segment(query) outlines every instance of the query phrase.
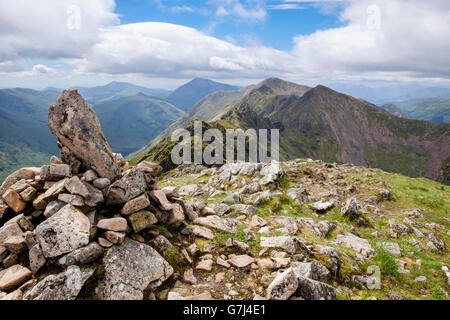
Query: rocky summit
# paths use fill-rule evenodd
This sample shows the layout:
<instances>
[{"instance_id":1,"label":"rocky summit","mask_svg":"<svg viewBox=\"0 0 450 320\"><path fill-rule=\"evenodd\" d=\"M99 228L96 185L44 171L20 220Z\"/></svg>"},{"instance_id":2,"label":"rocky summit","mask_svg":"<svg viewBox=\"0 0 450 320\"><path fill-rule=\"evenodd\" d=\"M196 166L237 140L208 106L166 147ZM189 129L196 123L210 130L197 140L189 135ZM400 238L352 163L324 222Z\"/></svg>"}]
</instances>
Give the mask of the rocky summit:
<instances>
[{"instance_id":1,"label":"rocky summit","mask_svg":"<svg viewBox=\"0 0 450 320\"><path fill-rule=\"evenodd\" d=\"M184 300L223 299L324 300L347 299L449 299L450 265L448 250L450 244L449 187L428 179L415 179L374 169L302 159L267 164L238 162L212 167L186 163L164 173L159 165L146 161L132 166L119 154L112 154L96 116L75 89L64 91L57 102L49 108L48 125L58 140L60 157L53 156L48 164L38 168L23 168L10 175L0 187L0 300L28 300L121 299L142 300L169 299Z\"/></svg>"}]
</instances>

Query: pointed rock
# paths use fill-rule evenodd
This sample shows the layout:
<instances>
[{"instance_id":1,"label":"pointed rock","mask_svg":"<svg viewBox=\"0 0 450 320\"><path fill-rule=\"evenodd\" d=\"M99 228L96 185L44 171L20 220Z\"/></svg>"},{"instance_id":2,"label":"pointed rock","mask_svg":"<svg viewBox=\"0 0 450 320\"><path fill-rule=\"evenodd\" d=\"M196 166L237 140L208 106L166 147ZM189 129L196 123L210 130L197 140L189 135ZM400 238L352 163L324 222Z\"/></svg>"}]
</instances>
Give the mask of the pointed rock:
<instances>
[{"instance_id":1,"label":"pointed rock","mask_svg":"<svg viewBox=\"0 0 450 320\"><path fill-rule=\"evenodd\" d=\"M104 177L114 181L120 177L121 170L114 161L112 152L106 140L99 121L95 113L86 103L76 89L69 89L62 92L57 102L51 105L48 112L48 126L58 140L58 145L61 152L61 161L72 165L78 162L86 169L93 169L100 177Z\"/></svg>"}]
</instances>

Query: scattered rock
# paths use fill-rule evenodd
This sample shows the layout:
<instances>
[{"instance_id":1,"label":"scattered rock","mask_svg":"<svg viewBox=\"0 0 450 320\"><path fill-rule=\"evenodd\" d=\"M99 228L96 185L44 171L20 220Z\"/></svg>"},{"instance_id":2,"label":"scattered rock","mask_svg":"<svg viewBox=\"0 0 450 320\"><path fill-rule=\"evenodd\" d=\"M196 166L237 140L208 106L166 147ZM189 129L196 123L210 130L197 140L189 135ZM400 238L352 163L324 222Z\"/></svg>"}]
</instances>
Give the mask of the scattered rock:
<instances>
[{"instance_id":1,"label":"scattered rock","mask_svg":"<svg viewBox=\"0 0 450 320\"><path fill-rule=\"evenodd\" d=\"M235 267L242 268L246 267L251 264L255 262L254 258L251 257L247 255L237 255L239 256L234 256L234 257L228 260L228 261L231 265Z\"/></svg>"},{"instance_id":2,"label":"scattered rock","mask_svg":"<svg viewBox=\"0 0 450 320\"><path fill-rule=\"evenodd\" d=\"M228 218L223 218L213 215L212 216L202 217L197 218L197 219L193 221L198 224L217 229L221 231L229 233L233 233L237 232L237 228L240 224L239 220Z\"/></svg>"},{"instance_id":3,"label":"scattered rock","mask_svg":"<svg viewBox=\"0 0 450 320\"><path fill-rule=\"evenodd\" d=\"M278 236L276 237L261 237L260 242L261 247L264 248L280 248L286 250L287 252L292 254L296 252L296 245L293 239L289 236Z\"/></svg>"},{"instance_id":4,"label":"scattered rock","mask_svg":"<svg viewBox=\"0 0 450 320\"><path fill-rule=\"evenodd\" d=\"M26 281L32 277L32 273L29 269L24 267L20 265L13 265L6 269L0 271L0 290L10 290L16 288L22 284Z\"/></svg>"},{"instance_id":5,"label":"scattered rock","mask_svg":"<svg viewBox=\"0 0 450 320\"><path fill-rule=\"evenodd\" d=\"M272 281L267 289L267 298L271 300L287 300L297 291L298 287L298 279L293 270L290 268L283 272L278 274L273 281Z\"/></svg>"},{"instance_id":6,"label":"scattered rock","mask_svg":"<svg viewBox=\"0 0 450 320\"><path fill-rule=\"evenodd\" d=\"M98 289L98 298L108 300L143 300L143 291L149 288L156 288L172 275L173 269L154 249L147 245L132 240L127 238L121 245L112 247L107 253L103 260L105 272L104 279L101 280Z\"/></svg>"},{"instance_id":7,"label":"scattered rock","mask_svg":"<svg viewBox=\"0 0 450 320\"><path fill-rule=\"evenodd\" d=\"M397 243L389 242L377 242L377 245L382 247L392 254L396 256L401 256L401 250L398 244Z\"/></svg>"},{"instance_id":8,"label":"scattered rock","mask_svg":"<svg viewBox=\"0 0 450 320\"><path fill-rule=\"evenodd\" d=\"M94 274L94 268L86 268L82 269L77 266L69 266L64 272L54 275L49 275L42 280L32 289L28 293L24 295L24 300L75 300L87 280Z\"/></svg>"},{"instance_id":9,"label":"scattered rock","mask_svg":"<svg viewBox=\"0 0 450 320\"><path fill-rule=\"evenodd\" d=\"M343 246L347 248L350 248L361 254L366 257L374 256L375 252L376 251L372 248L367 239L364 239L350 233L346 234L348 235L338 235L336 239L336 243Z\"/></svg>"}]
</instances>

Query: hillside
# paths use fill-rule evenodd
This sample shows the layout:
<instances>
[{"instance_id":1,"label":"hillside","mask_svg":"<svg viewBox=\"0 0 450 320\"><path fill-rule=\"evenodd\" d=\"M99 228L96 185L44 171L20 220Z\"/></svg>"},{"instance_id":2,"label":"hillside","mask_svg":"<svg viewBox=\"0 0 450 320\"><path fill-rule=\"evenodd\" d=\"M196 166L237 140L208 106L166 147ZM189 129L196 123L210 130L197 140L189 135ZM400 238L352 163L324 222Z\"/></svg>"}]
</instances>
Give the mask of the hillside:
<instances>
[{"instance_id":1,"label":"hillside","mask_svg":"<svg viewBox=\"0 0 450 320\"><path fill-rule=\"evenodd\" d=\"M57 100L60 93L52 90L40 91L19 88L0 90L0 183L9 174L20 167L37 166L47 162L50 156L59 154L54 138L48 128L46 116L49 106ZM183 112L166 101L140 93L134 96L121 98L117 95L115 99L102 102L92 106L98 113L106 135L110 140L113 151L126 155L146 145L148 141L154 138L172 122L182 116Z\"/></svg>"},{"instance_id":2,"label":"hillside","mask_svg":"<svg viewBox=\"0 0 450 320\"><path fill-rule=\"evenodd\" d=\"M247 129L252 128L280 128L280 155L283 160L305 157L327 161L381 168L387 171L400 173L414 177L424 176L441 181L448 181L448 165L450 154L450 126L433 124L428 122L399 118L374 105L347 95L341 94L323 86L310 89L302 86L297 87L279 80L266 81L245 93L218 121L222 126ZM133 162L143 159L153 160L151 149L146 152L134 154ZM298 92L290 92L296 87Z\"/></svg>"},{"instance_id":3,"label":"hillside","mask_svg":"<svg viewBox=\"0 0 450 320\"><path fill-rule=\"evenodd\" d=\"M53 91L44 91L44 92L28 89L17 88L15 89L6 89L0 90L0 182L11 172L21 167L41 165L46 162L51 154L57 154L58 150L55 144L55 140L47 126L46 120L47 110L50 104L54 102L60 93Z\"/></svg>"},{"instance_id":4,"label":"hillside","mask_svg":"<svg viewBox=\"0 0 450 320\"><path fill-rule=\"evenodd\" d=\"M429 121L435 123L450 123L450 99L438 98L430 98L426 99L421 99L409 100L395 103L395 106L407 114L410 118Z\"/></svg>"},{"instance_id":5,"label":"hillside","mask_svg":"<svg viewBox=\"0 0 450 320\"><path fill-rule=\"evenodd\" d=\"M96 104L93 107L97 114L101 123L112 150L125 156L143 146L150 140L154 138L171 123L183 115L183 111L177 108L168 102L141 94L134 96L121 98Z\"/></svg>"},{"instance_id":6,"label":"hillside","mask_svg":"<svg viewBox=\"0 0 450 320\"><path fill-rule=\"evenodd\" d=\"M450 242L449 187L428 179L407 177L371 168L303 159L266 163L233 162L212 169L196 164L184 164L162 175L162 167L144 160L134 167L112 153L96 115L75 89L64 90L59 99L49 107L48 123L61 151L61 159L54 157L48 165L32 168L23 168L10 175L0 187L0 300L367 300L449 300L450 271L448 253ZM260 100L260 92L274 92L266 82L247 98ZM313 91L331 90L320 87L305 92L304 98ZM267 107L260 105L255 114Z\"/></svg>"},{"instance_id":7,"label":"hillside","mask_svg":"<svg viewBox=\"0 0 450 320\"><path fill-rule=\"evenodd\" d=\"M137 95L138 93L142 93L149 96L154 96L160 98L166 98L170 93L170 91L163 89L152 89L140 86L137 86L129 83L114 81L104 86L86 87L78 87L79 92L85 97L86 101L90 104L94 104L108 100L113 100L118 99L124 97Z\"/></svg>"},{"instance_id":8,"label":"hillside","mask_svg":"<svg viewBox=\"0 0 450 320\"><path fill-rule=\"evenodd\" d=\"M238 87L226 84L213 81L206 79L197 78L181 86L172 92L167 98L167 100L176 106L185 111L187 111L193 107L197 103L206 96L212 93L219 91L225 91L238 90Z\"/></svg>"}]
</instances>

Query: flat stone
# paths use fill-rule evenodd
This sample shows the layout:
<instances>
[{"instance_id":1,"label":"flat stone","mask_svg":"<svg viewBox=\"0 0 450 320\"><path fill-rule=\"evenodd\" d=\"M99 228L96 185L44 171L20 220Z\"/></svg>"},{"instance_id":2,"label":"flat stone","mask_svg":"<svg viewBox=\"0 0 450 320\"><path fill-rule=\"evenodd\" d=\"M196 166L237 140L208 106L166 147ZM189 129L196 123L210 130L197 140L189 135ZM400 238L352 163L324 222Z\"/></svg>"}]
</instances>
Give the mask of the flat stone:
<instances>
[{"instance_id":1,"label":"flat stone","mask_svg":"<svg viewBox=\"0 0 450 320\"><path fill-rule=\"evenodd\" d=\"M66 164L51 164L49 165L45 165L41 167L40 174L41 179L48 181L57 181L71 176L71 173L70 166Z\"/></svg>"},{"instance_id":2,"label":"flat stone","mask_svg":"<svg viewBox=\"0 0 450 320\"><path fill-rule=\"evenodd\" d=\"M16 288L29 279L32 275L31 271L27 268L20 265L14 265L4 270L0 270L0 290L10 290Z\"/></svg>"},{"instance_id":3,"label":"flat stone","mask_svg":"<svg viewBox=\"0 0 450 320\"><path fill-rule=\"evenodd\" d=\"M125 203L130 200L144 193L147 187L147 184L142 170L136 168L132 168L120 179L116 181L108 188L107 195L107 204L112 205Z\"/></svg>"},{"instance_id":4,"label":"flat stone","mask_svg":"<svg viewBox=\"0 0 450 320\"><path fill-rule=\"evenodd\" d=\"M14 223L8 223L4 225L4 226L0 228L0 247L4 247L5 242L10 238L13 237L24 237L24 233L23 232L17 223L13 222Z\"/></svg>"},{"instance_id":5,"label":"flat stone","mask_svg":"<svg viewBox=\"0 0 450 320\"><path fill-rule=\"evenodd\" d=\"M88 264L96 260L103 254L104 250L100 245L95 242L91 242L86 246L75 250L59 259L58 262L61 266L67 267L71 265L81 265Z\"/></svg>"},{"instance_id":6,"label":"flat stone","mask_svg":"<svg viewBox=\"0 0 450 320\"><path fill-rule=\"evenodd\" d=\"M14 212L18 213L22 211L26 208L26 202L22 200L21 196L15 191L11 189L9 189L3 194L2 198L6 203Z\"/></svg>"},{"instance_id":7,"label":"flat stone","mask_svg":"<svg viewBox=\"0 0 450 320\"><path fill-rule=\"evenodd\" d=\"M298 280L295 274L291 268L289 268L283 272L278 274L273 281L272 281L267 289L267 298L271 300L288 300L296 291L298 287Z\"/></svg>"},{"instance_id":8,"label":"flat stone","mask_svg":"<svg viewBox=\"0 0 450 320\"><path fill-rule=\"evenodd\" d=\"M99 178L95 180L94 179L93 183L95 187L102 190L110 186L111 185L111 181L107 178Z\"/></svg>"},{"instance_id":9,"label":"flat stone","mask_svg":"<svg viewBox=\"0 0 450 320\"><path fill-rule=\"evenodd\" d=\"M192 234L198 237L204 238L210 240L214 240L215 237L213 232L209 229L205 227L193 225L191 229L192 230Z\"/></svg>"},{"instance_id":10,"label":"flat stone","mask_svg":"<svg viewBox=\"0 0 450 320\"><path fill-rule=\"evenodd\" d=\"M401 256L401 250L398 244L397 243L389 242L377 242L377 245L382 247L392 254L396 256Z\"/></svg>"},{"instance_id":11,"label":"flat stone","mask_svg":"<svg viewBox=\"0 0 450 320\"><path fill-rule=\"evenodd\" d=\"M153 190L149 192L150 197L157 203L162 210L169 211L172 209L173 204L167 200L167 198L163 190Z\"/></svg>"},{"instance_id":12,"label":"flat stone","mask_svg":"<svg viewBox=\"0 0 450 320\"><path fill-rule=\"evenodd\" d=\"M144 209L148 207L150 205L150 201L145 193L133 199L128 201L124 206L121 211L121 214L126 215L128 215Z\"/></svg>"},{"instance_id":13,"label":"flat stone","mask_svg":"<svg viewBox=\"0 0 450 320\"><path fill-rule=\"evenodd\" d=\"M293 239L289 236L278 236L276 237L261 237L260 240L260 244L262 248L281 248L285 250L287 252L292 254L296 252L296 245Z\"/></svg>"},{"instance_id":14,"label":"flat stone","mask_svg":"<svg viewBox=\"0 0 450 320\"><path fill-rule=\"evenodd\" d=\"M109 241L114 244L121 244L124 240L126 236L126 234L122 232L110 231L106 231L105 234L105 238Z\"/></svg>"},{"instance_id":15,"label":"flat stone","mask_svg":"<svg viewBox=\"0 0 450 320\"><path fill-rule=\"evenodd\" d=\"M25 251L27 247L25 241L25 239L23 235L19 235L21 236L14 236L10 237L4 241L3 246L5 247L10 251L17 254L20 254Z\"/></svg>"},{"instance_id":16,"label":"flat stone","mask_svg":"<svg viewBox=\"0 0 450 320\"><path fill-rule=\"evenodd\" d=\"M145 172L155 177L159 176L162 172L163 168L159 165L145 160L141 162L136 166L140 169L144 172Z\"/></svg>"},{"instance_id":17,"label":"flat stone","mask_svg":"<svg viewBox=\"0 0 450 320\"><path fill-rule=\"evenodd\" d=\"M128 219L134 232L137 233L150 227L158 222L157 218L155 216L152 212L143 210L131 214L128 218Z\"/></svg>"},{"instance_id":18,"label":"flat stone","mask_svg":"<svg viewBox=\"0 0 450 320\"><path fill-rule=\"evenodd\" d=\"M234 267L242 268L246 267L251 264L255 262L255 259L247 255L237 255L227 261Z\"/></svg>"},{"instance_id":19,"label":"flat stone","mask_svg":"<svg viewBox=\"0 0 450 320\"><path fill-rule=\"evenodd\" d=\"M60 181L59 181L54 184L44 193L40 195L33 201L33 205L35 209L40 210L44 210L48 204L52 201L57 199L58 195L64 191L65 187L64 186L67 180L65 179Z\"/></svg>"},{"instance_id":20,"label":"flat stone","mask_svg":"<svg viewBox=\"0 0 450 320\"><path fill-rule=\"evenodd\" d=\"M24 295L24 300L75 300L86 282L94 273L95 269L93 268L85 268L81 269L80 267L74 265L68 267L64 272L54 275L49 275L42 280L32 289Z\"/></svg>"},{"instance_id":21,"label":"flat stone","mask_svg":"<svg viewBox=\"0 0 450 320\"><path fill-rule=\"evenodd\" d=\"M172 291L168 293L168 297L167 300L190 300L188 301L194 300L198 300L202 301L207 300L214 300L209 292L202 293L197 295L186 296L183 296L180 294L176 292L172 292Z\"/></svg>"},{"instance_id":22,"label":"flat stone","mask_svg":"<svg viewBox=\"0 0 450 320\"><path fill-rule=\"evenodd\" d=\"M178 193L183 196L184 195L191 195L198 191L199 189L198 185L196 184L188 184L190 185L185 185L180 187Z\"/></svg>"},{"instance_id":23,"label":"flat stone","mask_svg":"<svg viewBox=\"0 0 450 320\"><path fill-rule=\"evenodd\" d=\"M350 248L363 255L366 257L369 257L375 255L375 251L371 246L367 239L364 239L350 233L346 234L348 235L337 235L336 242L336 244L341 245L347 248Z\"/></svg>"},{"instance_id":24,"label":"flat stone","mask_svg":"<svg viewBox=\"0 0 450 320\"><path fill-rule=\"evenodd\" d=\"M127 228L127 220L121 217L114 217L116 218L103 219L99 220L97 224L97 228L99 228L105 230L121 232L126 232Z\"/></svg>"},{"instance_id":25,"label":"flat stone","mask_svg":"<svg viewBox=\"0 0 450 320\"><path fill-rule=\"evenodd\" d=\"M30 186L21 192L20 193L21 198L26 202L30 202L36 198L37 194L37 190L33 187Z\"/></svg>"},{"instance_id":26,"label":"flat stone","mask_svg":"<svg viewBox=\"0 0 450 320\"><path fill-rule=\"evenodd\" d=\"M316 281L305 277L300 276L296 278L298 279L298 286L295 295L304 299L305 300L337 300L336 294L334 288L322 282Z\"/></svg>"},{"instance_id":27,"label":"flat stone","mask_svg":"<svg viewBox=\"0 0 450 320\"><path fill-rule=\"evenodd\" d=\"M73 194L62 193L58 195L58 200L67 204L70 204L76 207L83 207L85 204L84 200L81 196Z\"/></svg>"},{"instance_id":28,"label":"flat stone","mask_svg":"<svg viewBox=\"0 0 450 320\"><path fill-rule=\"evenodd\" d=\"M101 280L97 289L99 299L110 300L143 300L143 291L149 288L156 288L172 275L173 269L154 249L147 245L132 240L128 238L120 245L110 248L103 260L105 272L104 279Z\"/></svg>"},{"instance_id":29,"label":"flat stone","mask_svg":"<svg viewBox=\"0 0 450 320\"><path fill-rule=\"evenodd\" d=\"M86 103L76 89L69 89L62 92L57 102L51 105L48 111L48 126L58 140L58 145L61 152L61 160L66 163L73 165L79 162L82 167L95 170L100 177L105 177L113 181L119 178L121 173L121 169L114 161L112 152L105 138L99 121L95 113Z\"/></svg>"},{"instance_id":30,"label":"flat stone","mask_svg":"<svg viewBox=\"0 0 450 320\"><path fill-rule=\"evenodd\" d=\"M74 176L66 181L64 187L72 194L83 196L81 197L86 198L90 195L89 191L83 182L76 176Z\"/></svg>"},{"instance_id":31,"label":"flat stone","mask_svg":"<svg viewBox=\"0 0 450 320\"><path fill-rule=\"evenodd\" d=\"M55 257L67 253L84 246L89 243L90 227L89 219L82 213L70 205L67 205L48 219L37 226L36 231L36 237L45 257L48 258Z\"/></svg>"},{"instance_id":32,"label":"flat stone","mask_svg":"<svg viewBox=\"0 0 450 320\"><path fill-rule=\"evenodd\" d=\"M209 227L217 229L224 232L231 233L236 233L237 231L238 226L241 224L238 220L229 218L223 218L213 215L212 216L202 217L200 217L194 220L195 223Z\"/></svg>"},{"instance_id":33,"label":"flat stone","mask_svg":"<svg viewBox=\"0 0 450 320\"><path fill-rule=\"evenodd\" d=\"M212 270L213 261L209 259L204 259L206 260L202 260L197 264L196 268L197 270L208 271L208 272Z\"/></svg>"},{"instance_id":34,"label":"flat stone","mask_svg":"<svg viewBox=\"0 0 450 320\"><path fill-rule=\"evenodd\" d=\"M330 209L334 206L334 202L330 201L321 201L323 200L316 202L311 204L310 206L315 210L319 212L324 212Z\"/></svg>"}]
</instances>

